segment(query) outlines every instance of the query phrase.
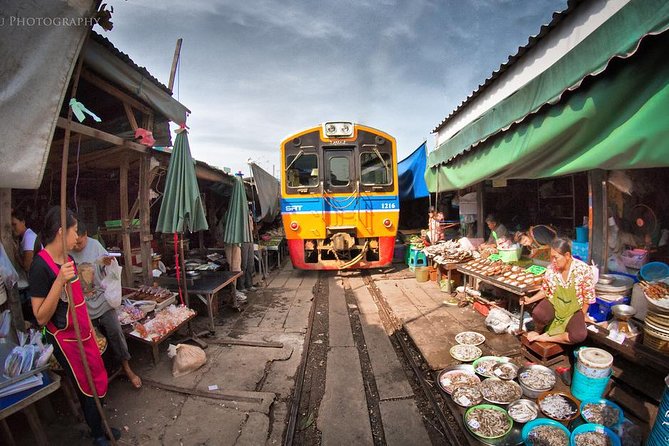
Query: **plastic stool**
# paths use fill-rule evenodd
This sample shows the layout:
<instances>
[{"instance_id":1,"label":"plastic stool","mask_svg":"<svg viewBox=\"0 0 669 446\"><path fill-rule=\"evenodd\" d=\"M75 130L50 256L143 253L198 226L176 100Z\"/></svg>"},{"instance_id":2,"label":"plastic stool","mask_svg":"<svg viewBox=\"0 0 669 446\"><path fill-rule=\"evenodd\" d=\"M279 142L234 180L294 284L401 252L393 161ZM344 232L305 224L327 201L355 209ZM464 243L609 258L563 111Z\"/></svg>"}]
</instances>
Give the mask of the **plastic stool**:
<instances>
[{"instance_id":1,"label":"plastic stool","mask_svg":"<svg viewBox=\"0 0 669 446\"><path fill-rule=\"evenodd\" d=\"M420 250L415 249L411 248L409 254L407 263L411 271L415 271L415 267L427 266L427 258L425 254Z\"/></svg>"}]
</instances>

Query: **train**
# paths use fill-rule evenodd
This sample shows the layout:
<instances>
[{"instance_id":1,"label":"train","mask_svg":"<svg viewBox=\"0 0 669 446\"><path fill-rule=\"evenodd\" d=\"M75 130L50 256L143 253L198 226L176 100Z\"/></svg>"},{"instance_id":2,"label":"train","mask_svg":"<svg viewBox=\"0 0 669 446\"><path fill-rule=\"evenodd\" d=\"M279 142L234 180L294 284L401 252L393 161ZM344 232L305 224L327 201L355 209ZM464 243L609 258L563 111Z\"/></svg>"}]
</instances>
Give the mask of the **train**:
<instances>
[{"instance_id":1,"label":"train","mask_svg":"<svg viewBox=\"0 0 669 446\"><path fill-rule=\"evenodd\" d=\"M324 123L293 134L281 142L281 213L290 259L295 268L307 270L335 270L376 268L386 266L392 262L399 218L399 207L396 139L380 130L353 122L334 121Z\"/></svg>"}]
</instances>

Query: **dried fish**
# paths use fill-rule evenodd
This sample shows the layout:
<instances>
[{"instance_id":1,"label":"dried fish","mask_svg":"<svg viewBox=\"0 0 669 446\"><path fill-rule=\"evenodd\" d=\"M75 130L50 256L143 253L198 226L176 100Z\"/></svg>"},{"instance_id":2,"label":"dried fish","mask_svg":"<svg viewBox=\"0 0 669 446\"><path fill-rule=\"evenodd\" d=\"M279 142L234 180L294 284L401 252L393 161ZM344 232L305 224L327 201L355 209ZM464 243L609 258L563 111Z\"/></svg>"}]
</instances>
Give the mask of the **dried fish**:
<instances>
[{"instance_id":1,"label":"dried fish","mask_svg":"<svg viewBox=\"0 0 669 446\"><path fill-rule=\"evenodd\" d=\"M450 394L456 387L464 385L471 386L475 386L480 383L480 379L476 376L470 373L460 370L453 370L443 374L440 382L443 388Z\"/></svg>"},{"instance_id":2,"label":"dried fish","mask_svg":"<svg viewBox=\"0 0 669 446\"><path fill-rule=\"evenodd\" d=\"M521 397L522 391L518 384L512 381L506 381L495 378L486 378L481 384L481 393L486 400L494 403L503 404L507 404Z\"/></svg>"},{"instance_id":3,"label":"dried fish","mask_svg":"<svg viewBox=\"0 0 669 446\"><path fill-rule=\"evenodd\" d=\"M459 344L454 346L450 349L450 353L453 358L466 362L475 360L481 356L482 352L478 347L470 345Z\"/></svg>"},{"instance_id":4,"label":"dried fish","mask_svg":"<svg viewBox=\"0 0 669 446\"><path fill-rule=\"evenodd\" d=\"M536 406L530 405L529 401L520 400L518 403L509 406L508 411L509 416L515 421L521 423L525 423L529 421L533 420L537 417L538 413Z\"/></svg>"},{"instance_id":5,"label":"dried fish","mask_svg":"<svg viewBox=\"0 0 669 446\"><path fill-rule=\"evenodd\" d=\"M573 417L578 411L574 402L573 402L564 396L559 394L548 394L539 404L543 413L552 418L558 420L567 420Z\"/></svg>"},{"instance_id":6,"label":"dried fish","mask_svg":"<svg viewBox=\"0 0 669 446\"><path fill-rule=\"evenodd\" d=\"M503 410L499 410L487 408L474 408L467 413L466 422L470 430L475 434L485 438L495 438L504 435L511 428L512 422Z\"/></svg>"},{"instance_id":7,"label":"dried fish","mask_svg":"<svg viewBox=\"0 0 669 446\"><path fill-rule=\"evenodd\" d=\"M501 379L507 380L511 380L516 379L518 367L511 363L499 363L494 366L493 370L493 374L497 377Z\"/></svg>"},{"instance_id":8,"label":"dried fish","mask_svg":"<svg viewBox=\"0 0 669 446\"><path fill-rule=\"evenodd\" d=\"M493 370L495 366L499 363L499 359L486 359L480 358L477 363L475 369L477 373L483 376L490 377L494 375Z\"/></svg>"},{"instance_id":9,"label":"dried fish","mask_svg":"<svg viewBox=\"0 0 669 446\"><path fill-rule=\"evenodd\" d=\"M574 444L577 446L611 446L612 444L611 440L607 434L603 432L592 431L592 432L581 433L574 436Z\"/></svg>"},{"instance_id":10,"label":"dried fish","mask_svg":"<svg viewBox=\"0 0 669 446\"><path fill-rule=\"evenodd\" d=\"M569 442L569 437L564 431L554 426L546 425L541 425L532 429L528 435L528 444L535 446L568 446Z\"/></svg>"},{"instance_id":11,"label":"dried fish","mask_svg":"<svg viewBox=\"0 0 669 446\"><path fill-rule=\"evenodd\" d=\"M485 337L481 334L476 332L469 331L465 332L461 332L456 335L455 339L458 344L471 345L477 345L481 344L485 341Z\"/></svg>"},{"instance_id":12,"label":"dried fish","mask_svg":"<svg viewBox=\"0 0 669 446\"><path fill-rule=\"evenodd\" d=\"M482 396L480 391L478 385L459 385L461 386L455 387L451 395L452 399L459 405L465 407L469 407L477 404L482 401Z\"/></svg>"},{"instance_id":13,"label":"dried fish","mask_svg":"<svg viewBox=\"0 0 669 446\"><path fill-rule=\"evenodd\" d=\"M556 379L554 375L548 371L539 369L527 369L520 374L519 379L525 386L533 390L548 390L552 389L556 382Z\"/></svg>"},{"instance_id":14,"label":"dried fish","mask_svg":"<svg viewBox=\"0 0 669 446\"><path fill-rule=\"evenodd\" d=\"M594 423L603 425L607 427L611 427L617 424L620 418L620 412L617 408L605 403L588 403L583 406L582 414L583 418L590 423Z\"/></svg>"}]
</instances>

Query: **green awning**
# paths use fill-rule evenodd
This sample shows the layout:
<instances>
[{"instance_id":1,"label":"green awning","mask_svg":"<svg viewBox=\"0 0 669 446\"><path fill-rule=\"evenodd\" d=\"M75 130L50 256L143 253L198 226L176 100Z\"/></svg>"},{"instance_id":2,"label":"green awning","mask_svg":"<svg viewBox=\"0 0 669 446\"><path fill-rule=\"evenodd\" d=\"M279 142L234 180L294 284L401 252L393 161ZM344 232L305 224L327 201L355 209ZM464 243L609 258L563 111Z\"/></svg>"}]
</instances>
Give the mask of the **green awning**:
<instances>
[{"instance_id":1,"label":"green awning","mask_svg":"<svg viewBox=\"0 0 669 446\"><path fill-rule=\"evenodd\" d=\"M186 130L182 129L175 137L174 147L171 155L165 183L165 192L163 196L157 222L156 232L171 233L195 232L208 229L208 224L205 215L195 172L194 162L191 155Z\"/></svg>"},{"instance_id":2,"label":"green awning","mask_svg":"<svg viewBox=\"0 0 669 446\"><path fill-rule=\"evenodd\" d=\"M444 165L430 167L425 175L431 191L458 190L487 179L531 179L558 176L595 169L611 170L640 168L669 167L669 62L667 55L669 48L669 32L646 40L637 53L629 59L616 61L605 75L590 79L577 91L570 94L566 100L535 115L510 130L486 141L473 150Z\"/></svg>"},{"instance_id":3,"label":"green awning","mask_svg":"<svg viewBox=\"0 0 669 446\"><path fill-rule=\"evenodd\" d=\"M466 152L474 148L473 153L482 150L482 145L491 137L507 130L513 125L522 122L548 104L558 103L565 91L578 89L587 76L605 71L612 58L627 57L635 52L641 40L649 34L660 34L669 28L669 3L664 0L632 0L625 6L578 45L548 69L510 96L506 98L464 128L434 151L429 154L426 178L430 191L436 191L435 166L453 163ZM440 190L448 183L439 181Z\"/></svg>"}]
</instances>

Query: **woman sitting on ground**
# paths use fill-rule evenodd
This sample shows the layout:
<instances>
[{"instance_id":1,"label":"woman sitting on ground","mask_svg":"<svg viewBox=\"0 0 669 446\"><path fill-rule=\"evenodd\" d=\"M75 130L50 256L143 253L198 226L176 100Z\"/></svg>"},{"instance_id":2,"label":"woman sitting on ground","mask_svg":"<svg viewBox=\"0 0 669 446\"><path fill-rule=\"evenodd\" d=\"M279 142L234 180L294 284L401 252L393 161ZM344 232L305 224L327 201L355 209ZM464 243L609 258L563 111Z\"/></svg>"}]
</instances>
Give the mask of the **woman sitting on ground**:
<instances>
[{"instance_id":1,"label":"woman sitting on ground","mask_svg":"<svg viewBox=\"0 0 669 446\"><path fill-rule=\"evenodd\" d=\"M539 302L532 312L532 317L534 324L534 330L527 333L527 339L531 342L537 341L554 342L564 344L576 344L584 341L587 336L586 322L588 306L595 301L594 282L594 275L590 266L571 256L571 241L566 238L556 238L551 245L551 262L545 274L541 290L532 297L522 297L521 303L528 304Z\"/></svg>"}]
</instances>

